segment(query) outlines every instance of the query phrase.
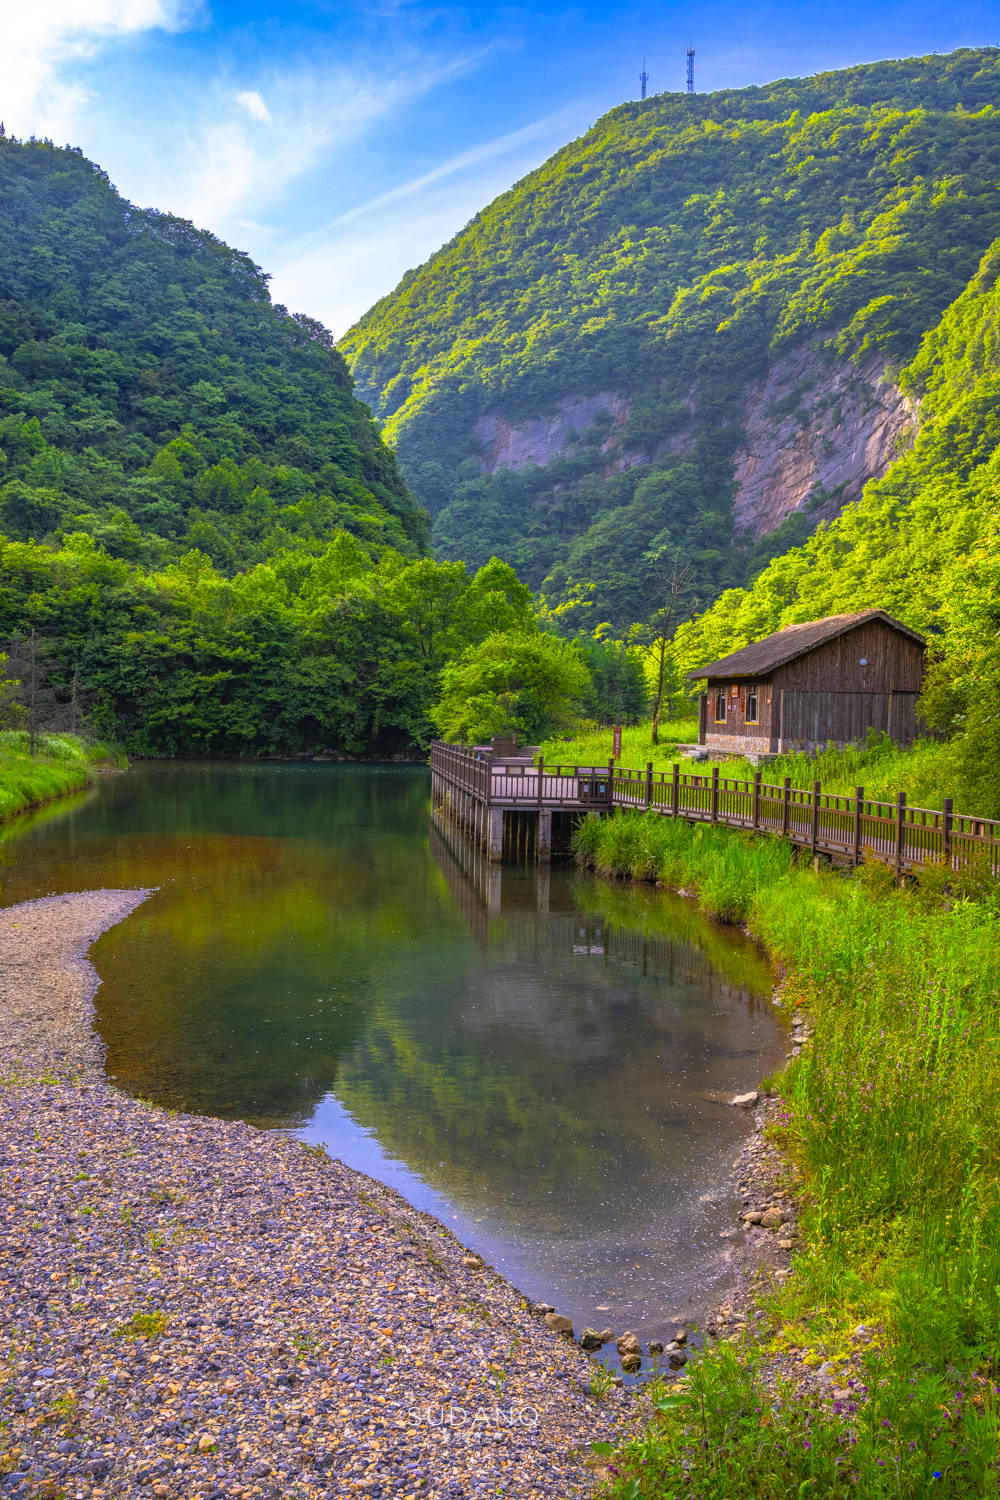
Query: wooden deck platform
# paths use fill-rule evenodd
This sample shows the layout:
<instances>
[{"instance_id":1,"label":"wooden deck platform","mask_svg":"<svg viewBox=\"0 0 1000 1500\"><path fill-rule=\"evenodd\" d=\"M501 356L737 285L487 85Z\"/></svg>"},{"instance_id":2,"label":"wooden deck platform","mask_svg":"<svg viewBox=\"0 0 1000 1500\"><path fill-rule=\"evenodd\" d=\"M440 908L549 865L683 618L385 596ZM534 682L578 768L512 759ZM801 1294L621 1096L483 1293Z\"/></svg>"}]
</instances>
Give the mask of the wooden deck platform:
<instances>
[{"instance_id":1,"label":"wooden deck platform","mask_svg":"<svg viewBox=\"0 0 1000 1500\"><path fill-rule=\"evenodd\" d=\"M503 857L505 815L527 813L537 818L534 845L539 860L550 858L553 814L609 813L621 807L785 837L798 847L852 866L866 859L878 859L901 873L932 862L946 862L956 869L977 858L986 858L995 873L1000 873L1000 822L954 812L949 798L941 811L910 806L902 792L893 803L869 799L861 786L850 796L824 792L818 781L809 789L793 788L787 777L781 785L764 782L760 771L750 780L724 778L717 764L706 775L682 774L677 763L669 773L615 766L548 766L515 757L494 758L490 752L434 743L431 753L432 795L435 808L458 821L494 860Z\"/></svg>"}]
</instances>

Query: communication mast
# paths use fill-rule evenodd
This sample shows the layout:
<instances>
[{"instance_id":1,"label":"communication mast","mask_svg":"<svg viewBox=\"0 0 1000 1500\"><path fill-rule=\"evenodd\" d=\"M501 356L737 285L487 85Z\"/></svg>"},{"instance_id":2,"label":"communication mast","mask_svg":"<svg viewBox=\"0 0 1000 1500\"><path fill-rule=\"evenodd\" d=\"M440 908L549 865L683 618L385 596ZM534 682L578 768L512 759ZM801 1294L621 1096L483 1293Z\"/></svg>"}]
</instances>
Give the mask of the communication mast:
<instances>
[{"instance_id":1,"label":"communication mast","mask_svg":"<svg viewBox=\"0 0 1000 1500\"><path fill-rule=\"evenodd\" d=\"M686 52L687 64L687 79L686 92L691 95L694 91L694 67L695 49L693 45L688 47Z\"/></svg>"},{"instance_id":2,"label":"communication mast","mask_svg":"<svg viewBox=\"0 0 1000 1500\"><path fill-rule=\"evenodd\" d=\"M647 96L647 86L649 76L647 72L644 57L642 68L639 77L641 91L640 96L641 100L645 100Z\"/></svg>"}]
</instances>

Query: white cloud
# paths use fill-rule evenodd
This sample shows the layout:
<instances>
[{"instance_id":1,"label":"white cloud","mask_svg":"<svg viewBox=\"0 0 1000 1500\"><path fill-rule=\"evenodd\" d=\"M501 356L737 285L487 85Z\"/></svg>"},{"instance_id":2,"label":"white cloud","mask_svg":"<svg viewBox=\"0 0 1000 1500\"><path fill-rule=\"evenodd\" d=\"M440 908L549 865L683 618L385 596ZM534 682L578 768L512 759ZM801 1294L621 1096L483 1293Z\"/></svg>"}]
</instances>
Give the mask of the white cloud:
<instances>
[{"instance_id":1,"label":"white cloud","mask_svg":"<svg viewBox=\"0 0 1000 1500\"><path fill-rule=\"evenodd\" d=\"M357 318L396 285L406 270L419 264L455 234L479 211L564 141L584 120L586 105L578 103L525 127L460 153L432 170L356 207L301 241L284 257L279 246L272 252L272 295L295 310L309 311L340 336ZM404 198L409 203L403 216L395 206Z\"/></svg>"},{"instance_id":2,"label":"white cloud","mask_svg":"<svg viewBox=\"0 0 1000 1500\"><path fill-rule=\"evenodd\" d=\"M255 120L259 122L270 122L272 117L267 105L259 93L254 90L246 90L236 94L236 102Z\"/></svg>"},{"instance_id":3,"label":"white cloud","mask_svg":"<svg viewBox=\"0 0 1000 1500\"><path fill-rule=\"evenodd\" d=\"M180 30L197 10L197 0L28 0L5 6L0 64L0 97L6 126L15 133L45 135L61 140L71 133L75 117L92 96L79 81L65 76L70 69L91 58L107 43L151 30Z\"/></svg>"},{"instance_id":4,"label":"white cloud","mask_svg":"<svg viewBox=\"0 0 1000 1500\"><path fill-rule=\"evenodd\" d=\"M380 120L395 113L469 65L469 59L452 59L442 66L423 60L408 68L402 65L388 82L376 68L310 65L290 67L259 80L260 88L235 92L227 79L206 90L200 85L183 99L171 122L157 132L155 156L147 139L140 163L115 167L118 183L131 197L166 208L227 239L251 221L266 222L293 182L326 164L362 138ZM257 128L266 118L268 131Z\"/></svg>"},{"instance_id":5,"label":"white cloud","mask_svg":"<svg viewBox=\"0 0 1000 1500\"><path fill-rule=\"evenodd\" d=\"M507 155L523 146L545 137L560 133L574 113L573 107L567 107L530 125L469 149L449 159L432 170L357 206L339 216L328 229L319 233L326 235L333 229L404 199L419 195L432 185L492 159Z\"/></svg>"}]
</instances>

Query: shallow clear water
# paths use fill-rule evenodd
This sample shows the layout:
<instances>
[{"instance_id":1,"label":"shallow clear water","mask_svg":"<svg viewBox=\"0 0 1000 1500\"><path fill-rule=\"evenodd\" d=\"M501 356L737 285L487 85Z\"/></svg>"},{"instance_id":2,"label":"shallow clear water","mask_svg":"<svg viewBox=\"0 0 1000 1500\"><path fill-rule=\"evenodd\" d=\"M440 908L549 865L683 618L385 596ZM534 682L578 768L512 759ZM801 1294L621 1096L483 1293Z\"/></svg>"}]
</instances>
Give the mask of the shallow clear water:
<instances>
[{"instance_id":1,"label":"shallow clear water","mask_svg":"<svg viewBox=\"0 0 1000 1500\"><path fill-rule=\"evenodd\" d=\"M734 1221L728 1169L749 1126L742 1113L717 1100L751 1087L784 1055L783 1039L771 1011L769 970L748 942L708 925L681 899L603 882L563 867L491 869L430 825L427 773L409 768L149 764L104 780L94 792L9 827L0 850L4 904L64 890L158 885L149 902L99 941L92 954L103 982L96 1002L109 1073L122 1087L167 1105L293 1129L440 1217L530 1296L550 1301L582 1323L655 1335L673 1318L698 1313L725 1272L723 1229Z\"/></svg>"}]
</instances>

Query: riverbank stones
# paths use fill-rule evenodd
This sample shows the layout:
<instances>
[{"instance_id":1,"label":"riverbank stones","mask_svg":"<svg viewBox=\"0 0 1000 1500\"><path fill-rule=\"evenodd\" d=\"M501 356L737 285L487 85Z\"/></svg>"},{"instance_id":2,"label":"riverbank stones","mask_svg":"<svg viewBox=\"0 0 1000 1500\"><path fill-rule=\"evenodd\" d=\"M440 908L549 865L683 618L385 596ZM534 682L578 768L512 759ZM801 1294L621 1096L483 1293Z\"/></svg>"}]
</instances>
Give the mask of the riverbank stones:
<instances>
[{"instance_id":1,"label":"riverbank stones","mask_svg":"<svg viewBox=\"0 0 1000 1500\"><path fill-rule=\"evenodd\" d=\"M82 955L99 932L131 910L144 893L96 891L0 911L0 1197L4 1248L0 1268L6 1427L0 1441L3 1492L84 1500L210 1500L418 1500L507 1494L521 1500L565 1500L593 1492L589 1444L623 1437L635 1411L629 1391L613 1388L599 1402L585 1390L591 1363L577 1346L550 1333L519 1293L485 1264L473 1277L462 1261L469 1254L437 1220L418 1212L381 1184L303 1149L297 1140L232 1121L169 1113L119 1093L104 1081L90 1015L96 975Z\"/></svg>"}]
</instances>

